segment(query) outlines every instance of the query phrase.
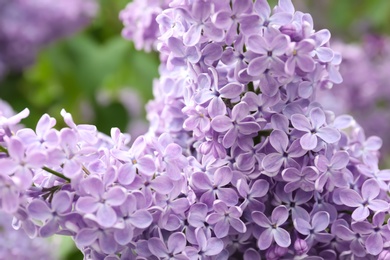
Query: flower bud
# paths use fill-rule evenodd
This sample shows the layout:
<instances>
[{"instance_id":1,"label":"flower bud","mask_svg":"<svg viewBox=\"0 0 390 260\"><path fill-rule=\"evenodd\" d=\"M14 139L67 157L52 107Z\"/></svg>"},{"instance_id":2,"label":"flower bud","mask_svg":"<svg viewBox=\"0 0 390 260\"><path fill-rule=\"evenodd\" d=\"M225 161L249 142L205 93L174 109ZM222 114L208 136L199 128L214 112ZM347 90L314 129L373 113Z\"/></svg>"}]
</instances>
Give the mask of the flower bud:
<instances>
[{"instance_id":1,"label":"flower bud","mask_svg":"<svg viewBox=\"0 0 390 260\"><path fill-rule=\"evenodd\" d=\"M295 242L294 245L294 249L297 255L301 255L305 254L308 250L309 249L307 244L305 240L301 239L298 238Z\"/></svg>"}]
</instances>

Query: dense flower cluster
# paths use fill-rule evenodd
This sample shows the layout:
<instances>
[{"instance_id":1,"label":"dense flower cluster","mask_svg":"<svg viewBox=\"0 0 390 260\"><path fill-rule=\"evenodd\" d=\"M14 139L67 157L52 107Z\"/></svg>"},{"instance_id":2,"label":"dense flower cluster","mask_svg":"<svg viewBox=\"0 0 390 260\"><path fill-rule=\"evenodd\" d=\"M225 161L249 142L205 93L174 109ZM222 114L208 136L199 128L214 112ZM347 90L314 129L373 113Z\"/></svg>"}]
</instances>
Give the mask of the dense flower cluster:
<instances>
[{"instance_id":1,"label":"dense flower cluster","mask_svg":"<svg viewBox=\"0 0 390 260\"><path fill-rule=\"evenodd\" d=\"M87 24L92 16L94 16L97 10L97 3L93 0L58 0L54 1L48 0L36 0L32 1L26 0L0 0L0 79L8 70L19 70L32 64L39 49L43 46L59 38L70 34L74 32Z\"/></svg>"},{"instance_id":2,"label":"dense flower cluster","mask_svg":"<svg viewBox=\"0 0 390 260\"><path fill-rule=\"evenodd\" d=\"M8 259L21 260L32 259L49 260L53 259L55 248L56 250L57 246L42 238L30 239L23 230L15 230L12 226L12 217L4 212L0 212L0 259Z\"/></svg>"},{"instance_id":3,"label":"dense flower cluster","mask_svg":"<svg viewBox=\"0 0 390 260\"><path fill-rule=\"evenodd\" d=\"M54 130L55 120L44 114L34 129L13 130L16 124L29 113L27 109L12 117L0 117L0 144L2 148L0 163L0 207L15 216L15 221L31 235L49 236L56 233L73 236L78 247L84 251L85 259L389 259L390 250L390 232L388 223L390 171L378 169L378 151L382 143L378 137L365 138L362 128L348 115L336 117L314 100L316 92L342 80L338 70L342 57L329 47L330 34L328 30L315 31L311 16L295 10L290 0L281 0L272 11L266 0L206 1L175 0L157 18L160 27L161 77L154 84L154 100L147 105L148 117L151 123L148 133L139 137L128 147L130 137L113 128L110 137L99 134L92 125L76 125L65 109L61 113L68 127Z\"/></svg>"},{"instance_id":4,"label":"dense flower cluster","mask_svg":"<svg viewBox=\"0 0 390 260\"><path fill-rule=\"evenodd\" d=\"M344 44L341 42L335 42L332 47L343 54L343 60L340 66L340 72L344 79L342 84L336 88L329 90L318 92L318 99L324 107L333 111L337 114L348 113L354 116L364 128L367 134L380 136L384 140L383 151L388 155L390 151L390 138L388 137L390 116L388 104L390 104L390 90L389 86L390 78L389 72L390 66L390 38L383 36L368 35L364 37L362 44Z\"/></svg>"}]
</instances>

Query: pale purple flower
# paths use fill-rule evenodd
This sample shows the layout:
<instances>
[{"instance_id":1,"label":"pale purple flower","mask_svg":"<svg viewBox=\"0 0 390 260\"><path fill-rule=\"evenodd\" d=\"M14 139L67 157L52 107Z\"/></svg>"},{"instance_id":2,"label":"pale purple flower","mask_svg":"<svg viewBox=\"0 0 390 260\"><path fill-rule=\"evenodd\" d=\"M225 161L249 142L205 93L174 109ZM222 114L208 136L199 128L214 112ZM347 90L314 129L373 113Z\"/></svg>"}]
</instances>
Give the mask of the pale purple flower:
<instances>
[{"instance_id":1,"label":"pale purple flower","mask_svg":"<svg viewBox=\"0 0 390 260\"><path fill-rule=\"evenodd\" d=\"M189 258L183 255L183 251L186 245L186 236L182 233L177 232L170 235L166 243L162 240L160 238L154 237L148 240L148 245L149 249L152 253L152 254L160 259L171 259L184 260Z\"/></svg>"},{"instance_id":2,"label":"pale purple flower","mask_svg":"<svg viewBox=\"0 0 390 260\"><path fill-rule=\"evenodd\" d=\"M312 217L310 222L304 219L298 217L298 218L294 220L294 226L299 233L306 236L305 239L310 247L317 242L328 243L333 237L333 235L326 232L322 232L328 227L329 223L329 213L323 211L315 213Z\"/></svg>"},{"instance_id":3,"label":"pale purple flower","mask_svg":"<svg viewBox=\"0 0 390 260\"><path fill-rule=\"evenodd\" d=\"M290 144L289 139L286 133L280 130L275 129L270 135L269 141L272 146L276 151L275 153L270 153L265 156L262 162L262 165L266 173L266 175L273 176L279 173L280 169L295 165L296 161L293 159L303 156L306 152L301 146L297 140Z\"/></svg>"},{"instance_id":4,"label":"pale purple flower","mask_svg":"<svg viewBox=\"0 0 390 260\"><path fill-rule=\"evenodd\" d=\"M251 51L258 55L253 55L255 58L250 61L248 67L248 74L255 77L263 73L267 69L273 68L274 69L280 71L284 68L284 62L279 58L287 52L288 44L288 40L286 36L282 34L278 34L275 38L273 34L276 34L276 32L265 33L265 36L256 35L252 35L248 38L247 43L247 49ZM273 91L265 94L272 96Z\"/></svg>"},{"instance_id":5,"label":"pale purple flower","mask_svg":"<svg viewBox=\"0 0 390 260\"><path fill-rule=\"evenodd\" d=\"M312 57L311 58L311 53L314 49L314 42L308 39L306 39L297 43L293 43L291 49L288 54L288 58L285 64L285 69L288 74L293 75L297 67L304 72L309 73L307 72L312 72L315 68L315 63Z\"/></svg>"},{"instance_id":6,"label":"pale purple flower","mask_svg":"<svg viewBox=\"0 0 390 260\"><path fill-rule=\"evenodd\" d=\"M317 107L312 109L309 114L309 118L305 117L306 116L300 114L296 114L292 115L291 120L292 125L298 130L303 132L304 134L300 139L300 143L303 149L308 150L312 150L316 148L318 144L318 139L323 140L324 142L329 144L337 142L340 138L340 132L333 128L328 126L323 126L326 122L325 114L322 109Z\"/></svg>"},{"instance_id":7,"label":"pale purple flower","mask_svg":"<svg viewBox=\"0 0 390 260\"><path fill-rule=\"evenodd\" d=\"M260 130L260 126L255 120L249 113L249 109L248 105L244 102L243 102L233 107L230 117L224 115L220 115L213 118L211 122L211 127L216 131L224 134L223 138L222 143L225 148L230 148L239 137L241 133L241 135L248 135L256 133Z\"/></svg>"},{"instance_id":8,"label":"pale purple flower","mask_svg":"<svg viewBox=\"0 0 390 260\"><path fill-rule=\"evenodd\" d=\"M381 190L387 191L388 190L388 186L387 182L390 181L390 170L386 169L384 170L380 170L378 166L378 159L373 159L366 162L368 164L362 164L357 166L357 168L361 174L365 175L367 178L371 178L376 180Z\"/></svg>"},{"instance_id":9,"label":"pale purple flower","mask_svg":"<svg viewBox=\"0 0 390 260\"><path fill-rule=\"evenodd\" d=\"M313 196L312 192L306 192L302 190L298 189L295 193L291 192L287 193L285 191L285 186L278 184L275 188L275 195L273 204L278 205L282 204L286 206L286 207L291 213L293 219L300 218L306 219L309 218L309 214L305 208L305 205L311 200Z\"/></svg>"},{"instance_id":10,"label":"pale purple flower","mask_svg":"<svg viewBox=\"0 0 390 260\"><path fill-rule=\"evenodd\" d=\"M34 147L40 148L40 146L53 147L58 146L59 142L59 135L57 130L53 129L54 125L56 124L56 120L48 115L49 114L44 114L39 120L36 127L35 132L29 128L25 128L20 130L15 134L26 144L28 144L28 148L30 149Z\"/></svg>"},{"instance_id":11,"label":"pale purple flower","mask_svg":"<svg viewBox=\"0 0 390 260\"><path fill-rule=\"evenodd\" d=\"M218 200L213 203L213 209L215 212L207 216L206 220L209 224L213 225L213 229L217 238L222 238L226 237L229 233L230 229L231 228L235 230L240 233L246 232L246 226L240 218L242 214L241 208L233 206L229 207L222 201Z\"/></svg>"},{"instance_id":12,"label":"pale purple flower","mask_svg":"<svg viewBox=\"0 0 390 260\"><path fill-rule=\"evenodd\" d=\"M226 30L226 39L227 43L232 43L237 35L237 29L238 25L242 19L245 19L245 16L248 12L252 6L251 2L248 0L236 0L232 1L231 8L227 9L228 10L223 9L215 13L212 17L212 21L217 28Z\"/></svg>"},{"instance_id":13,"label":"pale purple flower","mask_svg":"<svg viewBox=\"0 0 390 260\"><path fill-rule=\"evenodd\" d=\"M132 147L129 151L125 151L113 149L111 152L114 157L126 163L120 166L118 174L118 180L121 184L126 185L131 184L134 180L137 170L139 174L143 174L147 176L151 176L155 172L156 168L155 163L151 157L143 154L144 148L146 146L145 141L143 137L138 137L134 142Z\"/></svg>"},{"instance_id":14,"label":"pale purple flower","mask_svg":"<svg viewBox=\"0 0 390 260\"><path fill-rule=\"evenodd\" d=\"M284 188L285 192L289 193L299 188L307 192L312 191L316 188L314 184L319 174L317 168L316 168L312 166L305 166L301 168L303 169L297 169L292 167L284 169L282 173L283 180L287 182L288 182L285 186Z\"/></svg>"},{"instance_id":15,"label":"pale purple flower","mask_svg":"<svg viewBox=\"0 0 390 260\"><path fill-rule=\"evenodd\" d=\"M288 247L291 243L291 239L289 233L284 229L279 226L283 225L287 221L288 217L288 209L284 206L280 205L273 210L270 220L264 213L255 210L252 214L252 218L255 223L260 226L264 228L258 240L257 244L260 250L264 250L270 247L274 240L279 246L284 247Z\"/></svg>"},{"instance_id":16,"label":"pale purple flower","mask_svg":"<svg viewBox=\"0 0 390 260\"><path fill-rule=\"evenodd\" d=\"M244 33L249 35L253 34L260 33L262 29L281 25L286 24L290 22L292 18L292 14L285 12L280 12L271 14L271 9L267 0L259 0L255 2L253 7L255 14L247 16L242 21L242 29Z\"/></svg>"},{"instance_id":17,"label":"pale purple flower","mask_svg":"<svg viewBox=\"0 0 390 260\"><path fill-rule=\"evenodd\" d=\"M347 189L343 189L340 193L340 198L341 202L350 207L355 208L351 216L356 221L362 221L366 219L370 214L370 210L375 212L386 211L389 209L389 203L385 201L380 199L376 199L380 193L380 189L378 183L373 179L369 179L364 182L361 190L361 194L354 190Z\"/></svg>"},{"instance_id":18,"label":"pale purple flower","mask_svg":"<svg viewBox=\"0 0 390 260\"><path fill-rule=\"evenodd\" d=\"M224 202L229 206L233 206L237 204L238 200L238 196L235 190L224 186L230 185L233 175L231 170L228 166L218 168L212 176L208 176L206 173L198 172L193 173L191 177L191 183L194 189L194 191L201 194L200 202L205 203L211 209L215 200L218 199Z\"/></svg>"},{"instance_id":19,"label":"pale purple flower","mask_svg":"<svg viewBox=\"0 0 390 260\"><path fill-rule=\"evenodd\" d=\"M366 231L368 223L364 222L358 222L352 223L351 228L350 228L348 223L343 219L339 219L334 222L332 232L334 234L339 238L350 243L349 247L353 254L359 257L363 257L367 255L364 247L364 243L366 236L367 232Z\"/></svg>"},{"instance_id":20,"label":"pale purple flower","mask_svg":"<svg viewBox=\"0 0 390 260\"><path fill-rule=\"evenodd\" d=\"M107 228L113 226L117 222L118 218L117 214L113 208L115 206L119 206L126 201L126 196L125 191L122 187L116 186L117 187L106 188L101 180L95 177L89 177L91 178L84 179L81 184L80 184L85 194L85 196L79 198L75 206L77 211L90 214L88 217L95 221L100 225Z\"/></svg>"},{"instance_id":21,"label":"pale purple flower","mask_svg":"<svg viewBox=\"0 0 390 260\"><path fill-rule=\"evenodd\" d=\"M269 183L265 180L259 179L255 181L249 186L247 182L243 179L239 179L237 183L237 188L238 192L240 195L244 200L240 206L244 211L248 206L249 211L251 212L257 209L265 208L263 202L261 198L265 197L269 190Z\"/></svg>"},{"instance_id":22,"label":"pale purple flower","mask_svg":"<svg viewBox=\"0 0 390 260\"><path fill-rule=\"evenodd\" d=\"M329 161L324 155L318 155L315 159L314 163L320 173L319 176L315 182L315 189L321 192L326 184L327 189L331 191L336 187L346 187L347 183L345 172L344 170L348 164L349 160L349 156L347 152L339 151L334 154Z\"/></svg>"},{"instance_id":23,"label":"pale purple flower","mask_svg":"<svg viewBox=\"0 0 390 260\"><path fill-rule=\"evenodd\" d=\"M28 116L30 112L26 107L25 109L18 113L14 115L8 115L3 113L7 112L3 110L0 114L0 135L2 141L5 135L10 136L12 135L12 130L13 132L14 128L20 121Z\"/></svg>"},{"instance_id":24,"label":"pale purple flower","mask_svg":"<svg viewBox=\"0 0 390 260\"><path fill-rule=\"evenodd\" d=\"M60 227L60 222L65 215L71 211L73 199L73 195L66 191L59 191L53 198L51 202L51 209L48 204L42 200L35 200L31 202L28 206L27 210L31 217L38 220L43 221L44 224L40 227L39 232L40 236L45 237L51 236L59 231Z\"/></svg>"},{"instance_id":25,"label":"pale purple flower","mask_svg":"<svg viewBox=\"0 0 390 260\"><path fill-rule=\"evenodd\" d=\"M224 31L216 27L211 21L210 16L212 12L212 4L209 2L199 1L195 1L193 4L189 14L192 24L188 31L184 33L183 38L183 43L187 46L193 46L197 44L202 41L202 37L207 39L211 39L216 41L220 41L224 36Z\"/></svg>"},{"instance_id":26,"label":"pale purple flower","mask_svg":"<svg viewBox=\"0 0 390 260\"><path fill-rule=\"evenodd\" d=\"M383 212L376 212L373 217L372 220L372 225L370 225L370 232L365 242L366 249L368 253L374 255L378 255L382 252L384 248L384 244L390 239L390 230L389 230L387 225L384 225L385 217L385 213Z\"/></svg>"},{"instance_id":27,"label":"pale purple flower","mask_svg":"<svg viewBox=\"0 0 390 260\"><path fill-rule=\"evenodd\" d=\"M115 230L114 237L117 243L121 245L125 245L132 241L133 237L133 233L135 228L146 228L152 223L153 219L151 214L147 210L142 208L138 208L137 203L138 198L138 204L140 204L143 195L138 193L138 194L134 193L132 194L126 194L126 200L119 207L119 212L118 216L124 219L124 228Z\"/></svg>"},{"instance_id":28,"label":"pale purple flower","mask_svg":"<svg viewBox=\"0 0 390 260\"><path fill-rule=\"evenodd\" d=\"M223 249L224 248L224 244L222 240L218 238L214 237L207 236L203 229L198 227L195 231L195 237L197 242L197 246L193 247L186 247L184 250L185 254L192 260L195 260L204 258L218 255Z\"/></svg>"},{"instance_id":29,"label":"pale purple flower","mask_svg":"<svg viewBox=\"0 0 390 260\"><path fill-rule=\"evenodd\" d=\"M242 84L234 82L227 84L223 86L219 85L219 81L217 71L210 69L213 79L210 78L209 74L201 74L198 79L201 83L200 87L194 96L195 103L202 105L207 103L208 114L213 118L219 115L224 115L226 112L226 106L222 98L229 99L235 99L239 97L243 90Z\"/></svg>"},{"instance_id":30,"label":"pale purple flower","mask_svg":"<svg viewBox=\"0 0 390 260\"><path fill-rule=\"evenodd\" d=\"M45 153L43 153L39 150L26 151L26 148L24 144L20 139L16 137L11 138L6 140L7 145L8 149L9 158L0 158L0 166L2 173L11 176L14 181L17 185L23 189L30 187L32 183L33 174L32 169L35 168L39 168L43 167L46 162L47 158Z\"/></svg>"}]
</instances>

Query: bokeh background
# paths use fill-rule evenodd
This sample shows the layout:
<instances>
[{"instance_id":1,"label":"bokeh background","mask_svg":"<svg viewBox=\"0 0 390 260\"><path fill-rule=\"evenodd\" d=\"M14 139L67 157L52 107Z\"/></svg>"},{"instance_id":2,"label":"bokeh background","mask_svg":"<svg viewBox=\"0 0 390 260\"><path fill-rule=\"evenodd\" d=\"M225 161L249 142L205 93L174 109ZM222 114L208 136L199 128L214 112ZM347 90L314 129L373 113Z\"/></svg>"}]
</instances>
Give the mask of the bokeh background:
<instances>
[{"instance_id":1,"label":"bokeh background","mask_svg":"<svg viewBox=\"0 0 390 260\"><path fill-rule=\"evenodd\" d=\"M19 111L26 107L30 108L30 117L23 121L26 126L33 127L44 112L58 119L58 127L62 127L61 122L60 110L64 108L73 115L75 122L95 124L101 132L109 133L111 127L115 126L134 135L142 133L146 128L144 105L152 96L152 83L154 78L158 77L158 53L136 51L133 43L122 38L121 33L123 26L118 17L120 11L128 4L129 0L98 0L99 10L88 26L74 34L49 44L39 52L34 63L22 71L14 71L7 74L0 82L0 98L11 104L15 111ZM390 0L293 0L296 9L311 13L313 17L316 30L327 28L332 32L332 38L347 43L361 44L370 35L390 37ZM82 259L82 255L73 247L71 239L60 239L59 259ZM390 113L390 103L382 101L374 106ZM384 139L388 137L374 127L369 134L376 134ZM381 48L373 44L367 46L367 50ZM390 75L388 84L379 87L390 90ZM385 157L382 165L390 165ZM278 1L269 1L272 5ZM388 93L390 101L390 91L382 91ZM384 122L389 126L390 122Z\"/></svg>"}]
</instances>

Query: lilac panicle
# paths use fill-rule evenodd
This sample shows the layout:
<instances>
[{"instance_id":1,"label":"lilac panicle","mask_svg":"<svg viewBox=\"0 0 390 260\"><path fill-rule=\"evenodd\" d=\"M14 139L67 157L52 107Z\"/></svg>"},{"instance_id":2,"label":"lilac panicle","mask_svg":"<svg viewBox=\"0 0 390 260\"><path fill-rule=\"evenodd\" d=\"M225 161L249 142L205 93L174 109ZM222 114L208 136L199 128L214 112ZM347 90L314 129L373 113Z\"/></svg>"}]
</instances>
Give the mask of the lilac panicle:
<instances>
[{"instance_id":1,"label":"lilac panicle","mask_svg":"<svg viewBox=\"0 0 390 260\"><path fill-rule=\"evenodd\" d=\"M317 92L342 81L338 70L342 57L329 46L330 34L327 29L315 31L311 16L296 10L290 0L281 0L273 10L265 0L249 1L175 0L168 3L134 1L121 15L128 23L127 36L137 42L138 48L157 49L161 56L160 78L154 82L153 90L155 98L146 105L150 126L147 133L136 138L131 146L129 136L114 128L109 136L99 133L93 125L77 125L65 110L61 112L67 127L55 131L55 122L47 114L42 117L35 130L17 127L18 122L28 115L26 111L15 116L5 115L1 117L0 165L6 170L0 171L0 207L15 216L15 222L30 234L43 236L55 233L72 236L87 259L235 259L349 259L384 257L390 249L388 217L390 199L388 170L379 170L378 158L381 141L376 137L366 138L363 130L350 115L337 116L316 101ZM132 7L146 5L151 9L145 12L133 11ZM156 16L159 33L151 19Z\"/></svg>"}]
</instances>

